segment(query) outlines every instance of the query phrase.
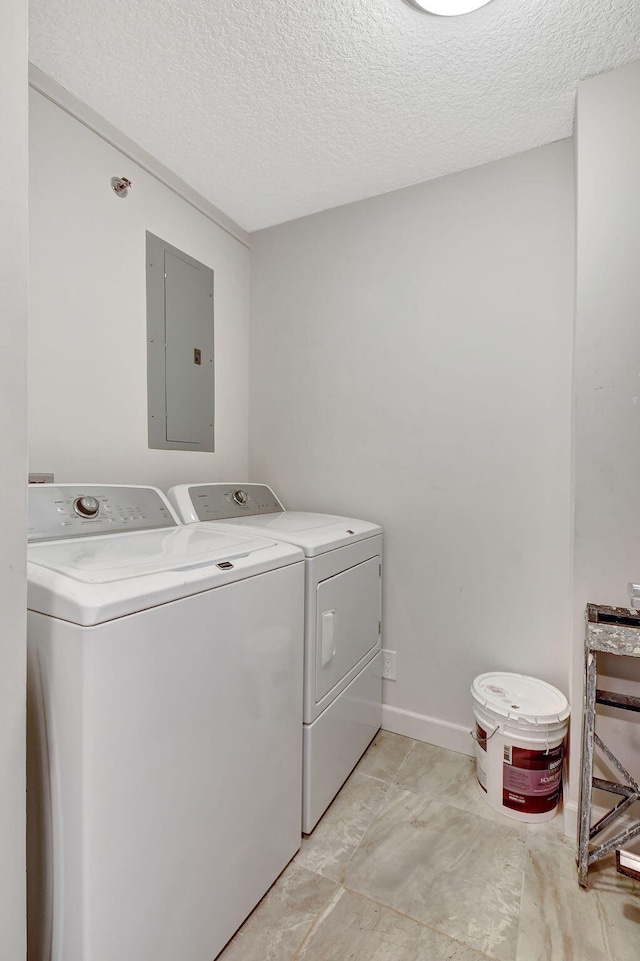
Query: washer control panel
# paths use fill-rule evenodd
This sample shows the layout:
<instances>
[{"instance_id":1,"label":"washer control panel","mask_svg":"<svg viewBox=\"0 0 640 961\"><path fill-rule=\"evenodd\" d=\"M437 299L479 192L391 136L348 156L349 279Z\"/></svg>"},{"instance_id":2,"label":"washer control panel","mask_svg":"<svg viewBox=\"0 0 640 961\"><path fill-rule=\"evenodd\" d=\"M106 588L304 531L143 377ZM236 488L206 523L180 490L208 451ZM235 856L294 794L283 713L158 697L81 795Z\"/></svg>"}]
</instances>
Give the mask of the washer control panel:
<instances>
[{"instance_id":1,"label":"washer control panel","mask_svg":"<svg viewBox=\"0 0 640 961\"><path fill-rule=\"evenodd\" d=\"M267 485L251 484L237 485L227 484L189 485L188 494L199 521L211 521L260 514L282 512L283 507L271 489Z\"/></svg>"},{"instance_id":2,"label":"washer control panel","mask_svg":"<svg viewBox=\"0 0 640 961\"><path fill-rule=\"evenodd\" d=\"M34 542L86 535L110 534L131 530L144 530L178 526L170 508L163 495L154 488L141 487L87 485L43 485L30 485L28 492L28 540Z\"/></svg>"}]
</instances>

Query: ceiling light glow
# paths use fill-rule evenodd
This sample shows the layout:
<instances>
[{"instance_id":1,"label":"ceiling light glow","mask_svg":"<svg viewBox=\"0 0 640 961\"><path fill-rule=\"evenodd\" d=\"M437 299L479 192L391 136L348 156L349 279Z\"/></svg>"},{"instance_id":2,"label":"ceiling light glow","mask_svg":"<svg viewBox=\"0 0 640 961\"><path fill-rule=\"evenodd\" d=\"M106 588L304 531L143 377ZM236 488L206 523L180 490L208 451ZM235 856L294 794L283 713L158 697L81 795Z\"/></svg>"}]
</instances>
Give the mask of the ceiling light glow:
<instances>
[{"instance_id":1,"label":"ceiling light glow","mask_svg":"<svg viewBox=\"0 0 640 961\"><path fill-rule=\"evenodd\" d=\"M456 16L466 14L476 10L490 2L490 0L407 0L410 4L426 12L442 16Z\"/></svg>"}]
</instances>

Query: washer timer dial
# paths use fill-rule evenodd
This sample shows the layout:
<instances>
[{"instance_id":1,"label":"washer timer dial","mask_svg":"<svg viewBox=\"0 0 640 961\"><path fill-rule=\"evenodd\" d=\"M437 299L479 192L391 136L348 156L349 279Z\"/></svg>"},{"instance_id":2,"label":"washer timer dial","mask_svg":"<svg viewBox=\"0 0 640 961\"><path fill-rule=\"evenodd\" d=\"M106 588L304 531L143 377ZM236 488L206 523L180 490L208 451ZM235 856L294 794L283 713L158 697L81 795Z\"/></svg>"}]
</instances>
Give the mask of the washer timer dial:
<instances>
[{"instance_id":1,"label":"washer timer dial","mask_svg":"<svg viewBox=\"0 0 640 961\"><path fill-rule=\"evenodd\" d=\"M247 492L241 489L237 489L233 494L233 499L236 504L240 505L244 505L249 501L249 496Z\"/></svg>"},{"instance_id":2,"label":"washer timer dial","mask_svg":"<svg viewBox=\"0 0 640 961\"><path fill-rule=\"evenodd\" d=\"M73 506L75 511L80 517L87 518L93 518L97 516L99 512L99 501L94 497L85 495L75 499Z\"/></svg>"}]
</instances>

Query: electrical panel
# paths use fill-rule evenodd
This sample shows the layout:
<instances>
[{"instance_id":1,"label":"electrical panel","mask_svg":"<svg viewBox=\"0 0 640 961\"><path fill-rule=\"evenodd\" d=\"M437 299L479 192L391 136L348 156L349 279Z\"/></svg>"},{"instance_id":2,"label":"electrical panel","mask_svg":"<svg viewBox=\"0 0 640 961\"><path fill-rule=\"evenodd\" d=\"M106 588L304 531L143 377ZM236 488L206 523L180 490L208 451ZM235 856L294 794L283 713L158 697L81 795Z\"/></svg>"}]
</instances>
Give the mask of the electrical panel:
<instances>
[{"instance_id":1,"label":"electrical panel","mask_svg":"<svg viewBox=\"0 0 640 961\"><path fill-rule=\"evenodd\" d=\"M214 331L213 270L147 231L146 235L148 432L149 448L214 451Z\"/></svg>"}]
</instances>

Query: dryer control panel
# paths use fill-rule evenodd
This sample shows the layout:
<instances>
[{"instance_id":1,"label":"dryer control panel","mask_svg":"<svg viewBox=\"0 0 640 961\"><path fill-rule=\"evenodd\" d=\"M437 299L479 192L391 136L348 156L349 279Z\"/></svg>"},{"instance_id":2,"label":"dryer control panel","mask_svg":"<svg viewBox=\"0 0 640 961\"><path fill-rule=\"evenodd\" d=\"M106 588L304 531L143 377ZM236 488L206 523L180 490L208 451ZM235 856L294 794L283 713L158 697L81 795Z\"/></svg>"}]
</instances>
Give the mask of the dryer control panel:
<instances>
[{"instance_id":1,"label":"dryer control panel","mask_svg":"<svg viewBox=\"0 0 640 961\"><path fill-rule=\"evenodd\" d=\"M125 531L155 529L179 526L169 505L160 491L154 488L130 486L75 485L71 484L55 485L44 484L30 486L28 492L28 541L34 542L87 535L111 534Z\"/></svg>"},{"instance_id":2,"label":"dryer control panel","mask_svg":"<svg viewBox=\"0 0 640 961\"><path fill-rule=\"evenodd\" d=\"M203 484L201 485L190 485L187 490L189 501L196 519L200 521L212 521L261 514L282 512L284 508L270 488L266 485L254 484Z\"/></svg>"}]
</instances>

